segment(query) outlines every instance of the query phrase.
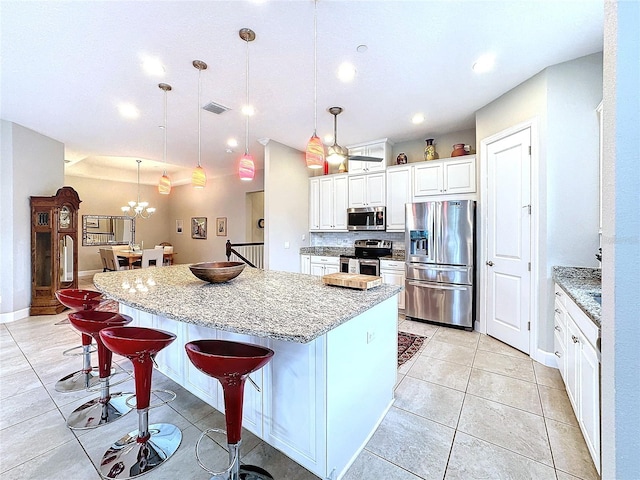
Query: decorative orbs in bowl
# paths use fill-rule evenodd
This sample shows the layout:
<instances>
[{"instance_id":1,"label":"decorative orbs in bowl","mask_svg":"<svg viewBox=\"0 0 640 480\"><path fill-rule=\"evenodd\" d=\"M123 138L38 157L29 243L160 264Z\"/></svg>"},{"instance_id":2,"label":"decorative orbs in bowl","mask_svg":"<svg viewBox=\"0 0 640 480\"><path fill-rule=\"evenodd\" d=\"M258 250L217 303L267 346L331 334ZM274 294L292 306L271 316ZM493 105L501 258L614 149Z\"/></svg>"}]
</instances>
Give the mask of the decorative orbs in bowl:
<instances>
[{"instance_id":1,"label":"decorative orbs in bowl","mask_svg":"<svg viewBox=\"0 0 640 480\"><path fill-rule=\"evenodd\" d=\"M238 276L244 269L246 265L244 262L203 262L188 266L193 275L199 279L211 283L221 283L226 282Z\"/></svg>"}]
</instances>

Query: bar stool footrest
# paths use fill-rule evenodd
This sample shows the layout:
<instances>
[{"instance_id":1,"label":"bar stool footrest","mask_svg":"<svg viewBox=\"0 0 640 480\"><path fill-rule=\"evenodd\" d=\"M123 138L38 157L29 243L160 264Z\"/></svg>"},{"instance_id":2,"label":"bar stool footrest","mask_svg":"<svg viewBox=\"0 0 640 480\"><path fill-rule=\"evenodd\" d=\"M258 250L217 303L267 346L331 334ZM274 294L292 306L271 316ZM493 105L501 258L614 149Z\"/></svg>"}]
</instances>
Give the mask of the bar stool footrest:
<instances>
[{"instance_id":1,"label":"bar stool footrest","mask_svg":"<svg viewBox=\"0 0 640 480\"><path fill-rule=\"evenodd\" d=\"M217 472L213 471L203 464L200 458L199 452L199 448L200 444L204 437L206 437L208 433L213 432L223 434L226 436L227 432L224 430L216 428L211 428L202 432L202 433L196 443L195 448L195 453L196 459L200 467L207 472L212 475L213 475L212 479L228 479L231 471L238 461L239 448L235 450L234 456L229 465L225 470Z\"/></svg>"},{"instance_id":2,"label":"bar stool footrest","mask_svg":"<svg viewBox=\"0 0 640 480\"><path fill-rule=\"evenodd\" d=\"M161 402L154 404L149 405L146 410L154 409L169 403L173 402L177 397L176 393L170 390L160 389L151 390L151 393L163 392L171 396L171 398ZM137 409L137 405L131 403L131 399L137 396L133 394L127 397L125 401L126 405L132 408Z\"/></svg>"}]
</instances>

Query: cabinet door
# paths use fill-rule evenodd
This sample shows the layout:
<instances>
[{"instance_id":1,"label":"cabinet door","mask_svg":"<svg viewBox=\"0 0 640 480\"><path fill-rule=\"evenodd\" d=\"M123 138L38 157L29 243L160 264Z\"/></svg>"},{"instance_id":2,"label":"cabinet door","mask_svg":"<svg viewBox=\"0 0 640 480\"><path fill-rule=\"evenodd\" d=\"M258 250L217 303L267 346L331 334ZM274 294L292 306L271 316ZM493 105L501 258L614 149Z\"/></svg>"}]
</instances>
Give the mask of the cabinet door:
<instances>
[{"instance_id":1,"label":"cabinet door","mask_svg":"<svg viewBox=\"0 0 640 480\"><path fill-rule=\"evenodd\" d=\"M414 181L413 196L416 197L441 194L443 189L443 170L442 163L428 163L414 166Z\"/></svg>"},{"instance_id":2,"label":"cabinet door","mask_svg":"<svg viewBox=\"0 0 640 480\"><path fill-rule=\"evenodd\" d=\"M301 255L300 268L300 272L304 274L311 274L310 255L303 255L305 254Z\"/></svg>"},{"instance_id":3,"label":"cabinet door","mask_svg":"<svg viewBox=\"0 0 640 480\"><path fill-rule=\"evenodd\" d=\"M566 386L568 395L578 418L579 406L578 402L579 374L580 350L580 334L571 317L567 315L567 322L566 367Z\"/></svg>"},{"instance_id":4,"label":"cabinet door","mask_svg":"<svg viewBox=\"0 0 640 480\"><path fill-rule=\"evenodd\" d=\"M600 366L595 349L582 337L580 338L579 399L579 421L588 447L597 469L600 473L600 433L599 370Z\"/></svg>"},{"instance_id":5,"label":"cabinet door","mask_svg":"<svg viewBox=\"0 0 640 480\"><path fill-rule=\"evenodd\" d=\"M381 206L385 206L386 197L385 194L385 173L377 173L375 174L366 175L366 206L370 207Z\"/></svg>"},{"instance_id":6,"label":"cabinet door","mask_svg":"<svg viewBox=\"0 0 640 480\"><path fill-rule=\"evenodd\" d=\"M348 176L348 204L350 208L361 207L366 206L366 175L359 175L357 176Z\"/></svg>"},{"instance_id":7,"label":"cabinet door","mask_svg":"<svg viewBox=\"0 0 640 480\"><path fill-rule=\"evenodd\" d=\"M385 283L402 286L404 287L405 280L405 276L404 272L400 271L386 270L381 270L380 273L383 282ZM398 293L398 309L404 310L405 306L404 297L404 289Z\"/></svg>"},{"instance_id":8,"label":"cabinet door","mask_svg":"<svg viewBox=\"0 0 640 480\"><path fill-rule=\"evenodd\" d=\"M405 227L405 204L411 202L411 166L400 167L387 170L386 175L386 203L387 231L404 231Z\"/></svg>"},{"instance_id":9,"label":"cabinet door","mask_svg":"<svg viewBox=\"0 0 640 480\"><path fill-rule=\"evenodd\" d=\"M567 381L566 335L566 323L564 320L564 311L557 301L555 306L554 327L554 352L556 357L558 368L565 384Z\"/></svg>"},{"instance_id":10,"label":"cabinet door","mask_svg":"<svg viewBox=\"0 0 640 480\"><path fill-rule=\"evenodd\" d=\"M475 157L472 157L464 160L454 161L448 161L443 163L444 171L444 178L443 193L449 194L466 193L472 193L476 191Z\"/></svg>"},{"instance_id":11,"label":"cabinet door","mask_svg":"<svg viewBox=\"0 0 640 480\"><path fill-rule=\"evenodd\" d=\"M333 187L334 199L333 197L334 220L333 224L335 230L347 231L347 225L348 217L347 219L348 199L348 186L347 175L337 176L333 178L334 183Z\"/></svg>"},{"instance_id":12,"label":"cabinet door","mask_svg":"<svg viewBox=\"0 0 640 480\"><path fill-rule=\"evenodd\" d=\"M309 227L310 231L319 230L320 226L320 187L319 178L311 178L309 186Z\"/></svg>"},{"instance_id":13,"label":"cabinet door","mask_svg":"<svg viewBox=\"0 0 640 480\"><path fill-rule=\"evenodd\" d=\"M367 162L357 161L348 161L348 172L351 174L359 174L366 173ZM350 156L363 156L367 155L366 151L366 147L362 146L363 147L359 147L349 148L348 151Z\"/></svg>"},{"instance_id":14,"label":"cabinet door","mask_svg":"<svg viewBox=\"0 0 640 480\"><path fill-rule=\"evenodd\" d=\"M314 263L310 264L310 274L316 276L323 276L324 272L325 266L320 264L312 264Z\"/></svg>"},{"instance_id":15,"label":"cabinet door","mask_svg":"<svg viewBox=\"0 0 640 480\"><path fill-rule=\"evenodd\" d=\"M328 274L339 273L340 269L340 267L335 265L325 265L324 268L324 275Z\"/></svg>"},{"instance_id":16,"label":"cabinet door","mask_svg":"<svg viewBox=\"0 0 640 480\"><path fill-rule=\"evenodd\" d=\"M386 168L386 143L378 143L367 146L365 155L371 157L382 158L382 162L360 162L365 163L364 168L367 173L384 172Z\"/></svg>"},{"instance_id":17,"label":"cabinet door","mask_svg":"<svg viewBox=\"0 0 640 480\"><path fill-rule=\"evenodd\" d=\"M319 187L320 193L319 197L320 199L320 230L332 230L334 227L334 213L333 190L333 180L330 176L326 178L321 178Z\"/></svg>"}]
</instances>

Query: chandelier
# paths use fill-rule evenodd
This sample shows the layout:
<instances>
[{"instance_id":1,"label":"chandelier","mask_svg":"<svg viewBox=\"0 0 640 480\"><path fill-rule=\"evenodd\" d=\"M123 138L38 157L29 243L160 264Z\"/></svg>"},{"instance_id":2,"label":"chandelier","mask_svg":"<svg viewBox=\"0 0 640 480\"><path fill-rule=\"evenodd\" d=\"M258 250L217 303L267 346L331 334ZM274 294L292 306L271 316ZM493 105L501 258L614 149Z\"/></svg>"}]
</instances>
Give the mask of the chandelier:
<instances>
[{"instance_id":1,"label":"chandelier","mask_svg":"<svg viewBox=\"0 0 640 480\"><path fill-rule=\"evenodd\" d=\"M149 207L149 202L140 202L140 168L141 160L136 160L138 165L137 168L137 201L129 201L127 206L121 207L122 212L127 216L131 218L139 217L144 219L148 218L154 214L156 210L154 207Z\"/></svg>"}]
</instances>

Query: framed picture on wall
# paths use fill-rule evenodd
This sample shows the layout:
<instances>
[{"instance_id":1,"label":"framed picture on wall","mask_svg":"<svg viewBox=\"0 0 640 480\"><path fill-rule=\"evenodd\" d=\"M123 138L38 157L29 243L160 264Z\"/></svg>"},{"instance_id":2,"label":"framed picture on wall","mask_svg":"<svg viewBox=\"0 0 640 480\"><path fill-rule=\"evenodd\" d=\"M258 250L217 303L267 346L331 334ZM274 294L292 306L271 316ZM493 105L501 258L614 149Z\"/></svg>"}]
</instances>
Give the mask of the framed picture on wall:
<instances>
[{"instance_id":1,"label":"framed picture on wall","mask_svg":"<svg viewBox=\"0 0 640 480\"><path fill-rule=\"evenodd\" d=\"M192 238L197 239L207 239L207 217L192 217L191 222L191 233Z\"/></svg>"},{"instance_id":2,"label":"framed picture on wall","mask_svg":"<svg viewBox=\"0 0 640 480\"><path fill-rule=\"evenodd\" d=\"M183 234L183 220L179 219L181 220L176 220L176 233L179 234Z\"/></svg>"},{"instance_id":3,"label":"framed picture on wall","mask_svg":"<svg viewBox=\"0 0 640 480\"><path fill-rule=\"evenodd\" d=\"M225 217L219 217L217 218L216 219L216 235L219 236L227 236L227 218Z\"/></svg>"}]
</instances>

